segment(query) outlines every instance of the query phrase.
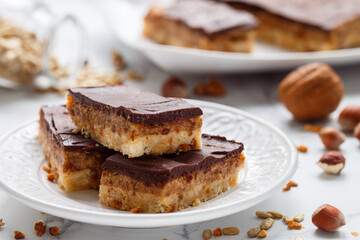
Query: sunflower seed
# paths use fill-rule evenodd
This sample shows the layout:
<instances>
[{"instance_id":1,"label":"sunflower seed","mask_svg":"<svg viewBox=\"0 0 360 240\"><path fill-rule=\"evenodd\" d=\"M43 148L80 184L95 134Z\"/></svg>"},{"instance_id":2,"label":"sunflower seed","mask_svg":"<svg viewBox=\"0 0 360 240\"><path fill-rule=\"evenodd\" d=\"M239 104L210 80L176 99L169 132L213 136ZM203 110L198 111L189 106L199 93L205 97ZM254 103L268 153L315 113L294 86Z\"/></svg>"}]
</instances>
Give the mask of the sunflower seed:
<instances>
[{"instance_id":1,"label":"sunflower seed","mask_svg":"<svg viewBox=\"0 0 360 240\"><path fill-rule=\"evenodd\" d=\"M247 233L247 235L251 238L255 238L261 230L258 226L257 228L250 229Z\"/></svg>"},{"instance_id":2,"label":"sunflower seed","mask_svg":"<svg viewBox=\"0 0 360 240\"><path fill-rule=\"evenodd\" d=\"M272 218L268 218L264 220L263 221L260 226L261 230L267 230L273 225L274 221Z\"/></svg>"}]
</instances>

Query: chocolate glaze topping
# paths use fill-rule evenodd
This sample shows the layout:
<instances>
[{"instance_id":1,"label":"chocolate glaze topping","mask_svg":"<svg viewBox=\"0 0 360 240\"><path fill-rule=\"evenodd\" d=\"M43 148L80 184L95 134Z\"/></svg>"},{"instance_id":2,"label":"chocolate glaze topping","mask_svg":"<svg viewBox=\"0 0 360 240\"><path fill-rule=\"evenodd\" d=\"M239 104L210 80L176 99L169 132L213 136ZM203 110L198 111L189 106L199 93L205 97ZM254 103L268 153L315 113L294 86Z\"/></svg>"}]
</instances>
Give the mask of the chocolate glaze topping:
<instances>
[{"instance_id":1,"label":"chocolate glaze topping","mask_svg":"<svg viewBox=\"0 0 360 240\"><path fill-rule=\"evenodd\" d=\"M294 21L318 28L325 31L329 31L339 26L356 18L360 17L360 0L218 0L220 1L242 5L267 11L275 15Z\"/></svg>"},{"instance_id":2,"label":"chocolate glaze topping","mask_svg":"<svg viewBox=\"0 0 360 240\"><path fill-rule=\"evenodd\" d=\"M115 173L124 174L148 184L163 184L175 178L186 175L193 172L208 168L218 162L227 160L229 158L240 154L243 150L243 144L233 141L227 141L225 137L213 136L202 134L202 148L198 150L193 150L185 153L156 156L145 156L129 159L125 156L119 153L108 157L103 165L103 170Z\"/></svg>"},{"instance_id":3,"label":"chocolate glaze topping","mask_svg":"<svg viewBox=\"0 0 360 240\"><path fill-rule=\"evenodd\" d=\"M122 115L129 121L133 123L140 123L150 125L160 124L173 121L177 119L187 119L202 115L202 110L198 107L196 107L181 99L173 98L166 98L149 92L145 92L133 87L121 85L116 86L91 87L83 88L75 88L69 89L70 96L77 102L96 108L101 109L104 113Z\"/></svg>"},{"instance_id":4,"label":"chocolate glaze topping","mask_svg":"<svg viewBox=\"0 0 360 240\"><path fill-rule=\"evenodd\" d=\"M214 1L206 0L177 0L175 3L164 9L163 13L165 17L178 21L193 29L200 31L204 34L211 36L229 30L236 29L241 29L245 30L257 27L257 21L253 15L247 12L233 9L225 4Z\"/></svg>"},{"instance_id":5,"label":"chocolate glaze topping","mask_svg":"<svg viewBox=\"0 0 360 240\"><path fill-rule=\"evenodd\" d=\"M81 150L90 151L111 152L113 151L97 143L90 138L86 138L80 134L72 133L75 126L72 121L65 106L63 105L56 106L43 106L41 109L41 114L45 120L46 127L49 132L53 135L57 142L61 144L64 150L69 151L77 151Z\"/></svg>"}]
</instances>

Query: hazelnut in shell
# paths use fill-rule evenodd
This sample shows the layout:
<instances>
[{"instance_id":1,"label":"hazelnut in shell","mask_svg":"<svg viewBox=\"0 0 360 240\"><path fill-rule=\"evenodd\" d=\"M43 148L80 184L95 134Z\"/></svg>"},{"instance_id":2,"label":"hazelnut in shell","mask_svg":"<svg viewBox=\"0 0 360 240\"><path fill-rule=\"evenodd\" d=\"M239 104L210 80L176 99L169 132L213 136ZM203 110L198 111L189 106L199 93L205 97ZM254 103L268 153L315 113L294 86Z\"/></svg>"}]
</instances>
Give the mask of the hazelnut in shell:
<instances>
[{"instance_id":1,"label":"hazelnut in shell","mask_svg":"<svg viewBox=\"0 0 360 240\"><path fill-rule=\"evenodd\" d=\"M312 216L312 221L314 225L320 229L327 231L336 231L346 224L344 215L343 214L339 209L328 204L324 204L320 206L314 211L314 212Z\"/></svg>"},{"instance_id":2,"label":"hazelnut in shell","mask_svg":"<svg viewBox=\"0 0 360 240\"><path fill-rule=\"evenodd\" d=\"M353 131L355 127L359 122L360 124L360 106L354 105L348 105L350 106L346 106L341 112L339 116L338 121L341 127L344 131Z\"/></svg>"},{"instance_id":3,"label":"hazelnut in shell","mask_svg":"<svg viewBox=\"0 0 360 240\"><path fill-rule=\"evenodd\" d=\"M354 129L354 135L359 141L360 139L360 123L358 123Z\"/></svg>"},{"instance_id":4,"label":"hazelnut in shell","mask_svg":"<svg viewBox=\"0 0 360 240\"><path fill-rule=\"evenodd\" d=\"M343 142L344 142L346 138L345 134L335 128L331 127L324 127L319 133L319 135L322 141L325 146L326 147L330 149L338 149Z\"/></svg>"},{"instance_id":5,"label":"hazelnut in shell","mask_svg":"<svg viewBox=\"0 0 360 240\"><path fill-rule=\"evenodd\" d=\"M318 162L318 164L324 171L325 172L329 174L338 174L341 172L345 165L345 159L343 155L343 154L338 151L329 151L322 156Z\"/></svg>"},{"instance_id":6,"label":"hazelnut in shell","mask_svg":"<svg viewBox=\"0 0 360 240\"><path fill-rule=\"evenodd\" d=\"M342 98L344 89L342 81L338 75L334 71L331 67L323 63L312 63L302 66L301 66L293 71L284 78L279 85L278 89L279 97L281 101L293 115L295 119L302 121L307 121L321 119L326 117L337 108L338 105Z\"/></svg>"}]
</instances>

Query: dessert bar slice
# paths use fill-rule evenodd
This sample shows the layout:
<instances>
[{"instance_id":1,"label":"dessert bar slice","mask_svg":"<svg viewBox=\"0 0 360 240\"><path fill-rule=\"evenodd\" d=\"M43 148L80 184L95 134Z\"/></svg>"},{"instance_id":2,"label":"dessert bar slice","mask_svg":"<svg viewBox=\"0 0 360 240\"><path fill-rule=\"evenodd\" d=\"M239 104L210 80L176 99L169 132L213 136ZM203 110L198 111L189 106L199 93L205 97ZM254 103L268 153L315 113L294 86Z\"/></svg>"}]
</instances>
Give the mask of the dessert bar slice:
<instances>
[{"instance_id":1,"label":"dessert bar slice","mask_svg":"<svg viewBox=\"0 0 360 240\"><path fill-rule=\"evenodd\" d=\"M174 98L167 98L148 92L144 92L132 87L122 85L120 86L109 86L89 88L71 88L69 92L67 107L71 117L77 128L77 130L90 137L103 145L120 152L126 155L130 158L141 156L145 154L152 155L170 154L179 151L184 152L201 147L201 139L202 113L201 109L190 104L183 100Z\"/></svg>"},{"instance_id":2,"label":"dessert bar slice","mask_svg":"<svg viewBox=\"0 0 360 240\"><path fill-rule=\"evenodd\" d=\"M257 23L256 19L249 13L233 9L225 4L214 1L206 0L179 0L164 9L154 6L148 13L144 20L143 34L148 38L158 43L172 45L210 50L237 52L251 52L254 40Z\"/></svg>"},{"instance_id":3,"label":"dessert bar slice","mask_svg":"<svg viewBox=\"0 0 360 240\"><path fill-rule=\"evenodd\" d=\"M125 156L121 154L114 155L107 158L104 164L99 193L101 202L108 206L124 210L130 210L134 212L158 213L178 211L190 206L196 206L205 201L215 197L224 192L237 183L239 172L244 166L243 144L232 141L228 141L223 137L204 135L202 137L203 145L201 149L191 151L184 153L159 156L144 156L130 160Z\"/></svg>"},{"instance_id":4,"label":"dessert bar slice","mask_svg":"<svg viewBox=\"0 0 360 240\"><path fill-rule=\"evenodd\" d=\"M38 137L47 160L58 184L62 188L66 191L73 191L98 188L101 174L101 166L107 157L116 152L98 144L94 141L83 136L72 132L75 127L71 120L67 110L64 106L43 106L40 110L39 133Z\"/></svg>"},{"instance_id":5,"label":"dessert bar slice","mask_svg":"<svg viewBox=\"0 0 360 240\"><path fill-rule=\"evenodd\" d=\"M360 1L358 0L293 0L219 0L223 2L227 2L237 9L247 10L254 14L259 20L259 28L256 36L261 40L283 47L298 51L319 51L353 47L360 46Z\"/></svg>"}]
</instances>

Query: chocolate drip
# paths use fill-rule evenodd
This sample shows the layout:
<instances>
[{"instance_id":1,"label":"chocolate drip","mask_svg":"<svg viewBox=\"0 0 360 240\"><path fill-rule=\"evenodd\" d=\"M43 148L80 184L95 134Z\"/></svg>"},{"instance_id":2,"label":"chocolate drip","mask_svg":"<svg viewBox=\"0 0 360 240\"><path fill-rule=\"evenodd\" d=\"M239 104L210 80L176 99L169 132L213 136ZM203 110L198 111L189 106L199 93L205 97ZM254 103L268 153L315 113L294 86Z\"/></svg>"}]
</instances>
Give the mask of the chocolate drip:
<instances>
[{"instance_id":1,"label":"chocolate drip","mask_svg":"<svg viewBox=\"0 0 360 240\"><path fill-rule=\"evenodd\" d=\"M82 150L87 151L110 152L113 151L97 143L93 140L85 137L80 134L72 133L75 126L72 121L65 106L63 105L56 106L43 106L41 109L41 113L45 121L46 126L47 130L51 133L58 143L62 145L63 149L67 151L78 151Z\"/></svg>"}]
</instances>

